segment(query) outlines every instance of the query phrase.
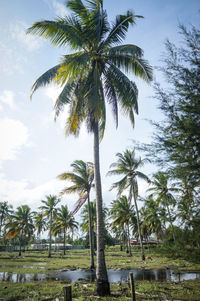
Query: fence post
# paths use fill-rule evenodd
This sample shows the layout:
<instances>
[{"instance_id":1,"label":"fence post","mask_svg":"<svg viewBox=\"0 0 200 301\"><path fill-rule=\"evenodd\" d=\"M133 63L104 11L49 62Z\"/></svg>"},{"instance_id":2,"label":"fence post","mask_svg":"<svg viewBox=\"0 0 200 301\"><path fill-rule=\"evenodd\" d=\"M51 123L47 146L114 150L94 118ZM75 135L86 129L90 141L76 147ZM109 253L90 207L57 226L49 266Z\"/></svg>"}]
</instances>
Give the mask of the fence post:
<instances>
[{"instance_id":1,"label":"fence post","mask_svg":"<svg viewBox=\"0 0 200 301\"><path fill-rule=\"evenodd\" d=\"M135 292L134 282L133 278L133 274L131 271L129 274L130 280L131 294L131 299L132 301L136 301Z\"/></svg>"},{"instance_id":2,"label":"fence post","mask_svg":"<svg viewBox=\"0 0 200 301\"><path fill-rule=\"evenodd\" d=\"M71 286L65 286L64 288L63 286L64 294L64 301L72 301L72 290Z\"/></svg>"}]
</instances>

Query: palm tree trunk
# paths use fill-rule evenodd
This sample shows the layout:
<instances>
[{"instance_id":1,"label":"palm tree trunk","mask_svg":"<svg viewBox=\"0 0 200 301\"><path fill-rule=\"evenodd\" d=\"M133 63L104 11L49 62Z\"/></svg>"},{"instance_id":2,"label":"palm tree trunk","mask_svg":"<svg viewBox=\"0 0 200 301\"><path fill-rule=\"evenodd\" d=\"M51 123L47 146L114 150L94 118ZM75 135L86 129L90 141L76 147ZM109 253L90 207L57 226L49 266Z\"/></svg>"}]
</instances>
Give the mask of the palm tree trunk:
<instances>
[{"instance_id":1,"label":"palm tree trunk","mask_svg":"<svg viewBox=\"0 0 200 301\"><path fill-rule=\"evenodd\" d=\"M141 233L140 222L139 214L136 198L134 194L132 195L134 195L133 199L134 197L134 202L136 210L137 221L138 229L140 243L142 254L142 260L145 261L144 247L143 246Z\"/></svg>"},{"instance_id":2,"label":"palm tree trunk","mask_svg":"<svg viewBox=\"0 0 200 301\"><path fill-rule=\"evenodd\" d=\"M2 229L3 221L3 216L1 216L0 223L0 238L1 236Z\"/></svg>"},{"instance_id":3,"label":"palm tree trunk","mask_svg":"<svg viewBox=\"0 0 200 301\"><path fill-rule=\"evenodd\" d=\"M90 251L90 258L91 260L90 269L94 269L94 248L93 239L92 230L92 226L91 211L90 202L89 191L88 193L88 208L89 224L89 235Z\"/></svg>"},{"instance_id":4,"label":"palm tree trunk","mask_svg":"<svg viewBox=\"0 0 200 301\"><path fill-rule=\"evenodd\" d=\"M131 248L130 237L129 224L128 222L127 226L127 230L128 234L127 232L128 236L128 242L129 252L129 256L132 256Z\"/></svg>"},{"instance_id":5,"label":"palm tree trunk","mask_svg":"<svg viewBox=\"0 0 200 301\"><path fill-rule=\"evenodd\" d=\"M123 238L121 234L119 238L120 240L120 251L123 251Z\"/></svg>"},{"instance_id":6,"label":"palm tree trunk","mask_svg":"<svg viewBox=\"0 0 200 301\"><path fill-rule=\"evenodd\" d=\"M95 290L98 295L101 296L109 295L110 293L110 288L108 280L106 265L105 261L104 246L104 225L102 205L102 199L101 178L100 173L99 150L99 127L98 122L95 122L94 125L94 169L95 180L96 196L97 223L97 257L96 280L96 286Z\"/></svg>"},{"instance_id":7,"label":"palm tree trunk","mask_svg":"<svg viewBox=\"0 0 200 301\"><path fill-rule=\"evenodd\" d=\"M169 217L170 224L172 229L172 233L174 242L175 242L175 236L174 227L172 221L171 215L168 204L167 206L167 209Z\"/></svg>"},{"instance_id":8,"label":"palm tree trunk","mask_svg":"<svg viewBox=\"0 0 200 301\"><path fill-rule=\"evenodd\" d=\"M19 237L19 254L17 255L21 256L21 239Z\"/></svg>"},{"instance_id":9,"label":"palm tree trunk","mask_svg":"<svg viewBox=\"0 0 200 301\"><path fill-rule=\"evenodd\" d=\"M64 227L64 255L66 255L65 248L66 250L66 229Z\"/></svg>"},{"instance_id":10,"label":"palm tree trunk","mask_svg":"<svg viewBox=\"0 0 200 301\"><path fill-rule=\"evenodd\" d=\"M50 233L49 240L50 238L49 245L48 258L52 257L51 256L51 250L52 236L52 211L50 214Z\"/></svg>"},{"instance_id":11,"label":"palm tree trunk","mask_svg":"<svg viewBox=\"0 0 200 301\"><path fill-rule=\"evenodd\" d=\"M123 228L123 241L124 251L126 247L126 243L125 234L124 225Z\"/></svg>"}]
</instances>

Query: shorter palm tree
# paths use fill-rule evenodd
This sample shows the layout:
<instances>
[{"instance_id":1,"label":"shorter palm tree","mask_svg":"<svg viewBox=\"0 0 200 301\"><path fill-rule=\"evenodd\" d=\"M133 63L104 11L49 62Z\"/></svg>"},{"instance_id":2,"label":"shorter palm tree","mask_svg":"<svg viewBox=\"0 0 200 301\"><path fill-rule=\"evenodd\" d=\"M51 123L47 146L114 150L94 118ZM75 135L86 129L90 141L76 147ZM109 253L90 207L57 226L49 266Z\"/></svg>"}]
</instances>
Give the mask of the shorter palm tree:
<instances>
[{"instance_id":1,"label":"shorter palm tree","mask_svg":"<svg viewBox=\"0 0 200 301\"><path fill-rule=\"evenodd\" d=\"M114 228L117 226L118 226L122 229L126 228L127 230L127 238L128 236L127 243L128 251L130 256L132 256L130 238L130 227L134 224L135 216L134 209L133 207L125 195L124 195L119 198L120 199L115 200L111 203L110 216L112 219L111 227Z\"/></svg>"},{"instance_id":2,"label":"shorter palm tree","mask_svg":"<svg viewBox=\"0 0 200 301\"><path fill-rule=\"evenodd\" d=\"M145 202L144 206L142 207L140 211L141 221L141 228L142 232L146 232L146 235L149 236L152 234L156 234L157 239L162 239L164 230L163 221L162 211L160 207L159 206L159 202L151 197L146 198L148 199L143 199Z\"/></svg>"},{"instance_id":3,"label":"shorter palm tree","mask_svg":"<svg viewBox=\"0 0 200 301\"><path fill-rule=\"evenodd\" d=\"M21 256L21 252L22 242L25 241L29 241L34 231L33 217L35 214L35 212L32 212L30 207L26 205L21 205L23 206L18 207L15 213L11 215L10 216L9 221L6 225L7 234L6 235L6 239L11 239L16 237L17 236L19 240L19 256Z\"/></svg>"},{"instance_id":4,"label":"shorter palm tree","mask_svg":"<svg viewBox=\"0 0 200 301\"><path fill-rule=\"evenodd\" d=\"M81 160L76 160L71 164L72 170L72 172L63 173L58 176L59 179L64 180L68 180L70 181L74 184L70 186L65 188L61 193L61 194L70 193L79 193L80 196L84 194L87 194L88 204L88 208L87 206L88 212L89 230L90 252L90 258L91 260L90 269L94 269L94 249L93 247L94 245L92 233L92 221L91 223L92 218L90 204L90 193L91 189L94 185L93 186L94 174L94 167L93 163L89 162L85 162Z\"/></svg>"},{"instance_id":5,"label":"shorter palm tree","mask_svg":"<svg viewBox=\"0 0 200 301\"><path fill-rule=\"evenodd\" d=\"M130 150L127 149L125 152L116 154L117 158L118 158L117 161L111 164L110 168L112 168L108 173L108 175L117 175L117 176L121 175L123 176L121 180L117 182L112 185L111 189L116 188L117 188L119 197L125 190L129 189L129 202L131 202L133 198L135 207L137 220L138 230L142 254L142 260L145 260L144 250L142 240L140 224L140 220L138 207L137 203L138 191L138 187L137 178L138 178L142 179L148 182L150 182L149 178L143 173L137 169L141 167L145 164L144 163L148 161L147 159L136 158L135 155L135 151L134 149Z\"/></svg>"},{"instance_id":6,"label":"shorter palm tree","mask_svg":"<svg viewBox=\"0 0 200 301\"><path fill-rule=\"evenodd\" d=\"M50 196L46 196L46 200L42 200L41 202L45 205L39 207L43 212L43 217L45 217L46 216L49 220L49 248L48 255L49 259L51 256L51 252L52 236L52 232L53 214L55 213L57 204L61 201L56 195L48 195Z\"/></svg>"},{"instance_id":7,"label":"shorter palm tree","mask_svg":"<svg viewBox=\"0 0 200 301\"><path fill-rule=\"evenodd\" d=\"M6 202L0 202L0 238L2 234L2 229L4 225L5 225L8 218L11 213L13 212L12 209L13 208L12 205L9 205L8 202L4 201Z\"/></svg>"},{"instance_id":8,"label":"shorter palm tree","mask_svg":"<svg viewBox=\"0 0 200 301\"><path fill-rule=\"evenodd\" d=\"M59 233L63 233L64 239L64 245L63 243L64 251L64 255L66 254L65 249L66 251L66 234L68 230L72 232L73 234L74 229L78 229L78 224L75 220L74 217L71 216L67 206L68 205L64 206L62 204L61 208L58 208L56 212L55 219L53 226L53 235L56 235L59 231Z\"/></svg>"},{"instance_id":9,"label":"shorter palm tree","mask_svg":"<svg viewBox=\"0 0 200 301\"><path fill-rule=\"evenodd\" d=\"M91 228L91 240L93 253L96 248L95 247L95 233L97 224L96 223L96 202L94 201L90 201L90 209L88 208L88 204L85 204L81 212L82 223L81 224L81 230L84 232L88 233L89 238L90 240L90 226Z\"/></svg>"},{"instance_id":10,"label":"shorter palm tree","mask_svg":"<svg viewBox=\"0 0 200 301\"><path fill-rule=\"evenodd\" d=\"M152 187L147 190L151 192L150 196L156 196L158 201L159 201L160 205L167 209L168 221L170 223L172 231L173 239L175 242L175 234L171 209L170 205L171 206L175 206L176 202L176 201L172 193L178 191L178 189L173 186L169 186L169 176L167 173L163 172L159 172L153 175Z\"/></svg>"},{"instance_id":11,"label":"shorter palm tree","mask_svg":"<svg viewBox=\"0 0 200 301\"><path fill-rule=\"evenodd\" d=\"M41 212L38 213L38 214L34 216L34 222L35 228L37 231L38 240L40 238L40 234L44 231L46 230L46 220L44 218L44 214Z\"/></svg>"}]
</instances>

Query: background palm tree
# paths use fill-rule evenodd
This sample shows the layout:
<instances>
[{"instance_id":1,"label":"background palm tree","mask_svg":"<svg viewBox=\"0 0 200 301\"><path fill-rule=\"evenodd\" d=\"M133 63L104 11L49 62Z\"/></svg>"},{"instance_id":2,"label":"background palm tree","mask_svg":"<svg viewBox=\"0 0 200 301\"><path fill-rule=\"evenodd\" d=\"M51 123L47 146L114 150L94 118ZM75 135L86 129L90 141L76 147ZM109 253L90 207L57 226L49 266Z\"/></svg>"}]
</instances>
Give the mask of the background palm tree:
<instances>
[{"instance_id":1,"label":"background palm tree","mask_svg":"<svg viewBox=\"0 0 200 301\"><path fill-rule=\"evenodd\" d=\"M179 190L173 186L175 185L169 186L169 176L167 173L159 171L159 172L153 175L152 187L151 187L147 190L151 192L150 196L156 196L161 206L165 208L167 208L168 220L171 226L173 238L174 242L175 240L175 235L173 223L172 218L172 211L170 206L175 206L176 202L176 201L172 193L177 191Z\"/></svg>"},{"instance_id":2,"label":"background palm tree","mask_svg":"<svg viewBox=\"0 0 200 301\"><path fill-rule=\"evenodd\" d=\"M96 225L97 227L96 218L96 203L95 201L91 202L90 200L90 203L84 205L82 210L81 212L81 216L82 220L81 227L82 231L85 232L89 234L89 241L90 239L90 234L92 238L92 247L93 253L94 255L95 245L95 241L96 241L95 237ZM89 215L89 211L91 215L91 222L89 216ZM88 206L89 204L90 208L89 210Z\"/></svg>"},{"instance_id":3,"label":"background palm tree","mask_svg":"<svg viewBox=\"0 0 200 301\"><path fill-rule=\"evenodd\" d=\"M126 228L127 230L127 235L128 239L127 240L127 244L129 255L132 256L131 248L130 235L130 228L134 222L135 216L134 209L130 202L128 200L126 196L124 195L125 196L121 196L119 199L115 200L111 203L110 216L112 218L113 222L111 223L111 227L114 228L117 226L118 226L122 229Z\"/></svg>"},{"instance_id":4,"label":"background palm tree","mask_svg":"<svg viewBox=\"0 0 200 301\"><path fill-rule=\"evenodd\" d=\"M146 198L148 199L142 199L145 203L143 207L142 207L140 211L141 221L141 231L143 236L144 236L143 232L145 231L148 237L152 234L155 234L157 239L162 239L164 231L163 220L162 210L163 209L159 208L159 202L151 197Z\"/></svg>"},{"instance_id":5,"label":"background palm tree","mask_svg":"<svg viewBox=\"0 0 200 301\"><path fill-rule=\"evenodd\" d=\"M137 204L138 191L138 187L137 178L143 179L144 180L148 182L150 182L147 176L143 173L139 171L138 172L138 168L142 167L147 160L139 158L137 159L135 156L135 151L134 149L130 150L127 149L125 152L121 153L117 153L116 155L118 159L117 162L111 164L110 168L114 168L108 172L108 175L123 175L123 178L119 181L113 184L111 188L112 189L116 187L118 191L118 195L121 195L125 190L129 189L129 201L130 203L133 198L134 201L136 212L138 231L140 242L142 253L142 260L145 260L144 250L142 241L140 223L139 212Z\"/></svg>"},{"instance_id":6,"label":"background palm tree","mask_svg":"<svg viewBox=\"0 0 200 301\"><path fill-rule=\"evenodd\" d=\"M62 204L61 208L58 208L56 212L55 218L53 226L53 235L57 235L55 234L59 232L63 233L64 243L63 242L64 251L64 255L66 254L65 249L66 251L66 236L67 230L71 231L73 234L74 229L76 229L78 228L78 224L75 220L74 217L71 216L69 211L67 205L63 206Z\"/></svg>"},{"instance_id":7,"label":"background palm tree","mask_svg":"<svg viewBox=\"0 0 200 301\"><path fill-rule=\"evenodd\" d=\"M89 162L85 162L81 160L76 160L71 164L72 170L72 172L63 173L58 176L59 179L64 180L69 180L74 184L71 186L67 187L63 189L62 194L65 193L71 193L78 192L80 196L85 193L87 193L88 205L87 209L88 209L89 232L90 254L91 261L90 265L90 269L94 269L94 245L92 231L92 224L91 219L92 219L90 203L90 191L93 186L94 174L94 167L93 163Z\"/></svg>"},{"instance_id":8,"label":"background palm tree","mask_svg":"<svg viewBox=\"0 0 200 301\"><path fill-rule=\"evenodd\" d=\"M122 112L129 116L133 126L134 124L134 112L138 112L137 99L138 93L136 85L123 72L132 73L148 82L152 79L152 69L143 58L143 51L138 47L134 45L120 45L125 38L130 25L135 23L137 16L128 10L126 14L117 16L115 21L110 25L108 21L107 13L103 8L103 0L96 0L86 1L87 6L80 0L70 0L66 2L67 8L71 10L72 14L63 18L58 18L54 21L47 20L36 22L28 29L28 33L36 34L50 40L51 43L56 46L70 46L73 53L62 56L61 63L50 69L37 79L32 88L32 94L40 87L50 83L52 81L62 85L63 89L56 102L55 109L57 117L62 110L64 105L68 105L70 110L69 116L67 120L66 134L71 134L78 135L82 122L86 121L88 131L93 133L94 137L94 166L97 209L97 246L96 291L98 295L108 295L110 291L105 261L103 231L104 227L104 223L102 211L102 195L99 156L99 139L103 137L106 121L106 111L105 96L112 107L117 126L118 122L118 106L122 107Z\"/></svg>"},{"instance_id":9,"label":"background palm tree","mask_svg":"<svg viewBox=\"0 0 200 301\"><path fill-rule=\"evenodd\" d=\"M11 213L13 212L12 209L13 208L12 205L9 205L8 202L4 201L6 202L0 202L0 238L2 234L2 229L4 225L5 225L8 218Z\"/></svg>"},{"instance_id":10,"label":"background palm tree","mask_svg":"<svg viewBox=\"0 0 200 301\"><path fill-rule=\"evenodd\" d=\"M45 205L39 207L43 212L43 217L47 216L47 217L49 220L49 246L48 255L49 259L51 256L51 252L52 234L52 230L53 214L55 213L57 204L61 201L56 195L48 195L50 196L46 196L46 200L42 200L41 202Z\"/></svg>"},{"instance_id":11,"label":"background palm tree","mask_svg":"<svg viewBox=\"0 0 200 301\"><path fill-rule=\"evenodd\" d=\"M46 230L46 220L44 218L44 214L41 212L38 213L38 214L34 216L34 224L35 228L37 231L38 240L40 238L40 234L44 231Z\"/></svg>"},{"instance_id":12,"label":"background palm tree","mask_svg":"<svg viewBox=\"0 0 200 301\"><path fill-rule=\"evenodd\" d=\"M21 252L22 242L26 242L29 241L34 231L33 217L35 213L36 212L31 212L31 208L30 207L26 205L21 205L23 206L18 207L15 213L11 215L10 216L9 221L6 226L7 233L6 235L6 239L11 239L16 237L17 236L19 240L19 256L21 256Z\"/></svg>"}]
</instances>

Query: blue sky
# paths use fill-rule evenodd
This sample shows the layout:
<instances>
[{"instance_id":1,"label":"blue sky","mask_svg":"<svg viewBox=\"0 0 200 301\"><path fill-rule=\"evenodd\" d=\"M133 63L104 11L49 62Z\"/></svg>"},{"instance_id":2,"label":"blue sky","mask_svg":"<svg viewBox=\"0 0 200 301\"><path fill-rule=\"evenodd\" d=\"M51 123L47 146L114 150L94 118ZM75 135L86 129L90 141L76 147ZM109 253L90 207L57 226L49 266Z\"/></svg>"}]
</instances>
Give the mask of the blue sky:
<instances>
[{"instance_id":1,"label":"blue sky","mask_svg":"<svg viewBox=\"0 0 200 301\"><path fill-rule=\"evenodd\" d=\"M93 161L92 154L93 137L86 132L83 127L79 138L65 137L64 133L65 113L54 124L53 104L58 92L56 88L52 86L38 91L30 102L30 89L36 78L51 67L57 64L60 55L69 50L55 48L41 38L25 34L25 30L35 21L43 19L52 19L58 15L64 16L69 13L65 7L63 0L24 0L12 1L0 0L0 64L1 68L0 79L0 139L1 143L0 152L0 201L8 201L16 207L25 203L35 209L40 205L40 201L48 194L58 194L66 184L56 179L57 175L70 169L72 161L78 159ZM105 0L104 5L111 21L118 14L123 13L128 9L132 9L136 14L143 15L145 19L138 19L136 26L130 28L125 43L132 43L141 47L144 51L144 56L153 67L162 64L161 55L164 50L164 42L166 38L177 44L180 39L178 32L178 24L183 22L187 27L191 24L199 25L199 0L165 0L127 0L121 1ZM111 114L108 110L108 121L104 139L100 146L103 196L107 206L115 197L115 192L109 192L110 185L115 179L106 177L109 166L115 159L115 153L124 151L126 147L133 145L131 141L150 142L153 129L145 119L162 120L161 114L157 109L157 102L152 99L153 93L153 88L137 80L139 91L139 115L136 119L136 125L134 131L126 117L120 117L118 130L115 129ZM67 203L72 210L73 203L77 200L77 196L68 196L62 198L62 203ZM147 186L140 181L140 193L143 195ZM144 171L149 174L153 171L153 167L148 166ZM154 76L157 80L162 82L160 75L155 71Z\"/></svg>"}]
</instances>

